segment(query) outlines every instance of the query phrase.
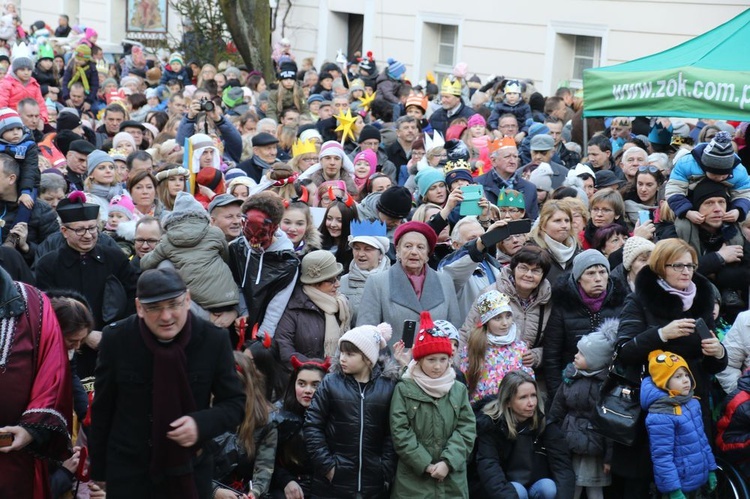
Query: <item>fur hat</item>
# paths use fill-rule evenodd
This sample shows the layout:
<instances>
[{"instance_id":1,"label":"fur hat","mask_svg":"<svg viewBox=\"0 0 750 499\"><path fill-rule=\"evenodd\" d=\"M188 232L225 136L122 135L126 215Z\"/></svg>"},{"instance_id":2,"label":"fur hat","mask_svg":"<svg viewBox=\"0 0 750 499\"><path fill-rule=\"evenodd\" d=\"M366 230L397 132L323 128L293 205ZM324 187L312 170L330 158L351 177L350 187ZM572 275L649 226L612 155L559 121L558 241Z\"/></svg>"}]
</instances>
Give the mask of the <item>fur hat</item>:
<instances>
[{"instance_id":1,"label":"fur hat","mask_svg":"<svg viewBox=\"0 0 750 499\"><path fill-rule=\"evenodd\" d=\"M603 321L599 328L595 331L582 337L577 344L578 349L586 360L588 371L598 371L606 368L609 364L614 351L617 335L619 323L619 319L613 318L608 318Z\"/></svg>"},{"instance_id":2,"label":"fur hat","mask_svg":"<svg viewBox=\"0 0 750 499\"><path fill-rule=\"evenodd\" d=\"M684 367L687 371L692 381L693 389L695 386L695 381L687 363L684 358L671 352L660 350L653 350L648 357L648 365L649 373L655 386L663 390L668 391L667 385L670 379L676 372L679 368Z\"/></svg>"},{"instance_id":3,"label":"fur hat","mask_svg":"<svg viewBox=\"0 0 750 499\"><path fill-rule=\"evenodd\" d=\"M701 166L705 171L719 175L730 174L735 165L735 156L730 135L726 132L721 131L717 133L708 145L704 149L701 156Z\"/></svg>"},{"instance_id":4,"label":"fur hat","mask_svg":"<svg viewBox=\"0 0 750 499\"><path fill-rule=\"evenodd\" d=\"M302 259L300 267L300 282L303 284L316 284L339 276L343 271L343 265L337 262L335 257L330 251L324 250L315 250L305 255Z\"/></svg>"},{"instance_id":5,"label":"fur hat","mask_svg":"<svg viewBox=\"0 0 750 499\"><path fill-rule=\"evenodd\" d=\"M351 343L358 348L367 359L374 365L377 363L381 349L385 348L392 335L392 329L390 325L386 323L382 323L376 326L368 325L359 326L348 331L339 339L338 343L340 346L342 342L346 341Z\"/></svg>"},{"instance_id":6,"label":"fur hat","mask_svg":"<svg viewBox=\"0 0 750 499\"><path fill-rule=\"evenodd\" d=\"M512 312L512 308L510 306L510 300L508 296L496 290L491 290L479 296L476 301L477 307L480 317L481 325L487 324L491 319L504 312Z\"/></svg>"},{"instance_id":7,"label":"fur hat","mask_svg":"<svg viewBox=\"0 0 750 499\"><path fill-rule=\"evenodd\" d=\"M605 256L600 251L592 249L588 249L580 253L574 258L572 272L575 281L577 281L587 269L593 266L600 265L605 267L608 273L610 272L610 267L609 262Z\"/></svg>"},{"instance_id":8,"label":"fur hat","mask_svg":"<svg viewBox=\"0 0 750 499\"><path fill-rule=\"evenodd\" d=\"M638 256L646 252L652 252L655 247L654 243L644 238L637 236L633 236L628 238L623 248L622 264L626 271L630 271L632 264Z\"/></svg>"},{"instance_id":9,"label":"fur hat","mask_svg":"<svg viewBox=\"0 0 750 499\"><path fill-rule=\"evenodd\" d=\"M414 341L412 352L413 359L417 361L427 356L437 354L445 354L450 357L452 354L452 346L448 335L441 330L435 327L429 311L421 311L419 325L420 329Z\"/></svg>"}]
</instances>

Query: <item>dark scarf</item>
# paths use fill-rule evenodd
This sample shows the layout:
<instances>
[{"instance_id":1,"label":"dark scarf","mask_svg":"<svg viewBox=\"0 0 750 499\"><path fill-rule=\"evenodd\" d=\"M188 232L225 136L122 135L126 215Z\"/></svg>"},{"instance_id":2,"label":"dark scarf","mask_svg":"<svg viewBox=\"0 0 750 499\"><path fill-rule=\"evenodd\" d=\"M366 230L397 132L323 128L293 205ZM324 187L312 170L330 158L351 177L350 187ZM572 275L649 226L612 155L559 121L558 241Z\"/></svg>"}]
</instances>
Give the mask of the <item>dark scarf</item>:
<instances>
[{"instance_id":1,"label":"dark scarf","mask_svg":"<svg viewBox=\"0 0 750 499\"><path fill-rule=\"evenodd\" d=\"M579 283L578 285L579 295L584 304L591 312L596 313L600 311L607 296L607 289L603 292L597 297L591 297L585 293L585 292Z\"/></svg>"},{"instance_id":2,"label":"dark scarf","mask_svg":"<svg viewBox=\"0 0 750 499\"><path fill-rule=\"evenodd\" d=\"M169 343L159 342L142 319L139 320L140 332L146 346L153 355L152 432L153 451L150 464L151 477L158 478L166 477L168 497L175 499L198 499L198 494L193 477L193 471L191 462L194 450L186 448L167 438L167 433L171 430L170 423L196 409L188 378L185 349L191 338L191 315L180 333Z\"/></svg>"}]
</instances>

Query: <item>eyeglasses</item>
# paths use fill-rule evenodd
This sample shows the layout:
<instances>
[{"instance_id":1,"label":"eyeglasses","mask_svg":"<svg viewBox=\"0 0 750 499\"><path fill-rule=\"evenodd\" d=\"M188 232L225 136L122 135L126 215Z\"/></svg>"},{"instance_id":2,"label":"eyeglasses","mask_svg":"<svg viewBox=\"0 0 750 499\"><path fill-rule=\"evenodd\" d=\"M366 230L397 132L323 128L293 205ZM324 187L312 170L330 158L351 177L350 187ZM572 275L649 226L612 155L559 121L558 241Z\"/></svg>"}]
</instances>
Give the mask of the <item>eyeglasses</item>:
<instances>
[{"instance_id":1,"label":"eyeglasses","mask_svg":"<svg viewBox=\"0 0 750 499\"><path fill-rule=\"evenodd\" d=\"M75 229L69 226L65 225L66 230L73 232L76 236L81 237L88 233L92 235L96 234L99 231L97 226L86 227L80 228Z\"/></svg>"},{"instance_id":2,"label":"eyeglasses","mask_svg":"<svg viewBox=\"0 0 750 499\"><path fill-rule=\"evenodd\" d=\"M673 264L666 264L665 267L670 267L679 273L683 273L686 269L687 271L692 273L697 269L698 265L690 263L690 264L677 263Z\"/></svg>"},{"instance_id":3,"label":"eyeglasses","mask_svg":"<svg viewBox=\"0 0 750 499\"><path fill-rule=\"evenodd\" d=\"M185 302L185 295L182 295L182 299L175 299L167 303L163 304L147 304L141 305L145 313L150 314L158 315L165 311L173 311L177 310L181 308Z\"/></svg>"},{"instance_id":4,"label":"eyeglasses","mask_svg":"<svg viewBox=\"0 0 750 499\"><path fill-rule=\"evenodd\" d=\"M335 283L340 281L340 276L337 276L321 281L322 283L335 284Z\"/></svg>"},{"instance_id":5,"label":"eyeglasses","mask_svg":"<svg viewBox=\"0 0 750 499\"><path fill-rule=\"evenodd\" d=\"M638 171L640 173L650 173L654 174L662 172L661 171L658 167L650 165L642 165L644 166L639 166Z\"/></svg>"},{"instance_id":6,"label":"eyeglasses","mask_svg":"<svg viewBox=\"0 0 750 499\"><path fill-rule=\"evenodd\" d=\"M536 276L540 276L543 274L543 270L541 268L537 267L532 268L522 264L516 265L516 271L522 274L530 274Z\"/></svg>"},{"instance_id":7,"label":"eyeglasses","mask_svg":"<svg viewBox=\"0 0 750 499\"><path fill-rule=\"evenodd\" d=\"M156 245L159 241L158 239L150 239L136 238L134 241L136 245L142 246L145 245L152 246Z\"/></svg>"},{"instance_id":8,"label":"eyeglasses","mask_svg":"<svg viewBox=\"0 0 750 499\"><path fill-rule=\"evenodd\" d=\"M500 208L499 211L501 215L515 215L521 213L521 210L518 208Z\"/></svg>"},{"instance_id":9,"label":"eyeglasses","mask_svg":"<svg viewBox=\"0 0 750 499\"><path fill-rule=\"evenodd\" d=\"M609 214L614 212L614 210L609 208L591 208L591 213Z\"/></svg>"}]
</instances>

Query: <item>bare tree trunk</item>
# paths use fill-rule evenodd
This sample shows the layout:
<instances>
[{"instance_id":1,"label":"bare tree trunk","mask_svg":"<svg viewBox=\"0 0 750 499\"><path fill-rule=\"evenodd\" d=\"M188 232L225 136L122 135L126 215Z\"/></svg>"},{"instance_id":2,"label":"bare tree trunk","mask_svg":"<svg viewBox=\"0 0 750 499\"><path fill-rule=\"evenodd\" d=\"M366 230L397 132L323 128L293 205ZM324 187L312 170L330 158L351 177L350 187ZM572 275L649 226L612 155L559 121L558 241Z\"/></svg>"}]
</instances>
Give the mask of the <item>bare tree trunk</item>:
<instances>
[{"instance_id":1,"label":"bare tree trunk","mask_svg":"<svg viewBox=\"0 0 750 499\"><path fill-rule=\"evenodd\" d=\"M230 33L240 55L248 68L263 72L265 79L270 82L274 80L274 71L271 56L270 6L268 0L218 0L223 13Z\"/></svg>"}]
</instances>

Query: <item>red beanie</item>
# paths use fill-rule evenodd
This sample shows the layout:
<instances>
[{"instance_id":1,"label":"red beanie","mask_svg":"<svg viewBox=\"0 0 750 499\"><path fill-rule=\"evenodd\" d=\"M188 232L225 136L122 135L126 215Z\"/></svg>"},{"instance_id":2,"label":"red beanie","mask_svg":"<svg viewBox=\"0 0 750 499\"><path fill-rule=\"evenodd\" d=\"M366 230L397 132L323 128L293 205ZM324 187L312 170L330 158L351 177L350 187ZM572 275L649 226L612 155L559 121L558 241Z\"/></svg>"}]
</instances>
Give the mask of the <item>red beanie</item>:
<instances>
[{"instance_id":1,"label":"red beanie","mask_svg":"<svg viewBox=\"0 0 750 499\"><path fill-rule=\"evenodd\" d=\"M437 240L437 235L430 225L423 222L415 221L412 221L405 223L398 226L394 234L394 246L397 246L399 241L404 234L411 232L417 232L423 235L427 241L429 250L429 254L433 254Z\"/></svg>"},{"instance_id":2,"label":"red beanie","mask_svg":"<svg viewBox=\"0 0 750 499\"><path fill-rule=\"evenodd\" d=\"M196 176L196 182L200 185L206 186L217 194L221 194L225 192L222 173L214 167L205 167L200 170Z\"/></svg>"},{"instance_id":3,"label":"red beanie","mask_svg":"<svg viewBox=\"0 0 750 499\"><path fill-rule=\"evenodd\" d=\"M420 329L413 345L412 354L414 360L417 361L427 356L435 354L445 354L450 357L452 354L452 345L448 336L438 336L442 331L436 328L428 311L422 311L420 317Z\"/></svg>"}]
</instances>

